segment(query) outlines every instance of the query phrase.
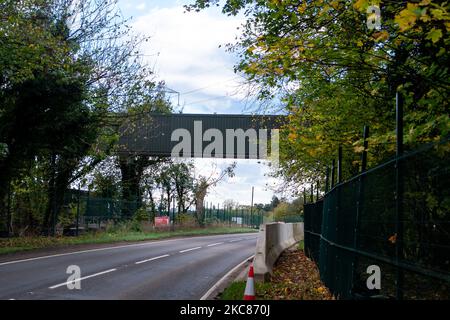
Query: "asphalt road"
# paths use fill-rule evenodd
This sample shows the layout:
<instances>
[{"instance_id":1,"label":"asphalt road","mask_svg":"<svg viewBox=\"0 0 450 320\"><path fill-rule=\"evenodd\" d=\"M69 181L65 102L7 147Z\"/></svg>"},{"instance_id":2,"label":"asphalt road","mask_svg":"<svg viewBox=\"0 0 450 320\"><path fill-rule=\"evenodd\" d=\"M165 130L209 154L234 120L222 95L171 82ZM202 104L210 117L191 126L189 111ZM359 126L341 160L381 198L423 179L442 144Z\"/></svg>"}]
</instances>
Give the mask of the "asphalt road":
<instances>
[{"instance_id":1,"label":"asphalt road","mask_svg":"<svg viewBox=\"0 0 450 320\"><path fill-rule=\"evenodd\" d=\"M6 300L13 299L119 299L194 299L199 299L222 277L235 266L255 253L257 233L245 234L206 236L147 242L135 244L79 251L56 253L31 257L26 259L0 262L0 299ZM80 266L81 276L69 279L72 274L66 274L67 268L72 265ZM80 289L69 289L67 285L68 279L72 285L75 278L80 285Z\"/></svg>"}]
</instances>

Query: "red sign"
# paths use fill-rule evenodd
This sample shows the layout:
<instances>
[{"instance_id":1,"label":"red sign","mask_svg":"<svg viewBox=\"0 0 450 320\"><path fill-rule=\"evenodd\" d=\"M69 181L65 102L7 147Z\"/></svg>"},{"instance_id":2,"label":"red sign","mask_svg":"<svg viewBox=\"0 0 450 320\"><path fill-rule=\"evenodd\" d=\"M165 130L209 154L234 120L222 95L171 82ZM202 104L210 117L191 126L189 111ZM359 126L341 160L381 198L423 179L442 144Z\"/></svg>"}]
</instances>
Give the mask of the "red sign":
<instances>
[{"instance_id":1,"label":"red sign","mask_svg":"<svg viewBox=\"0 0 450 320\"><path fill-rule=\"evenodd\" d=\"M169 216L161 216L159 217L155 217L155 225L156 227L161 226L169 226Z\"/></svg>"}]
</instances>

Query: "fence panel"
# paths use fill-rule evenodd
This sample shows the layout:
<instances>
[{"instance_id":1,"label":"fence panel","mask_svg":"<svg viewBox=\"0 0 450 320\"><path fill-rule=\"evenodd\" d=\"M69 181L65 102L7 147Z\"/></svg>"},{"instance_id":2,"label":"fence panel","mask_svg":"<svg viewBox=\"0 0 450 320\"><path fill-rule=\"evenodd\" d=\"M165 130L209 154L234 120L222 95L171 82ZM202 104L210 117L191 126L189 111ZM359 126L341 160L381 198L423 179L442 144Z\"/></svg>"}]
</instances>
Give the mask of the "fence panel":
<instances>
[{"instance_id":1,"label":"fence panel","mask_svg":"<svg viewBox=\"0 0 450 320\"><path fill-rule=\"evenodd\" d=\"M304 245L305 251L307 256L317 263L319 260L319 256L320 238L322 225L322 221L323 201L321 200L313 204L305 204L304 209Z\"/></svg>"},{"instance_id":2,"label":"fence panel","mask_svg":"<svg viewBox=\"0 0 450 320\"><path fill-rule=\"evenodd\" d=\"M406 299L450 299L450 145L448 140L437 144L431 144L423 148L387 162L337 186L324 196L323 201L305 205L305 253L318 263L322 280L336 296L346 299L372 297ZM381 271L381 289L371 289L367 287L368 267L377 265ZM314 227L314 222L321 218L322 222L321 228Z\"/></svg>"}]
</instances>

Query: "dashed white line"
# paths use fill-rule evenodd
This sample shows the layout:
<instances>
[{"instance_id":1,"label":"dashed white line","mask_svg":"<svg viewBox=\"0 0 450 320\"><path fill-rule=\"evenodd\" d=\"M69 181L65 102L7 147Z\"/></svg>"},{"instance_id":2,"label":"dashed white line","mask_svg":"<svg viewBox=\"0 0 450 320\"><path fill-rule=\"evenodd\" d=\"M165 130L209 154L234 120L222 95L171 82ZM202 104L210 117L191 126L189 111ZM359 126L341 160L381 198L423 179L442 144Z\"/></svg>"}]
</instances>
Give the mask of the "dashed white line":
<instances>
[{"instance_id":1,"label":"dashed white line","mask_svg":"<svg viewBox=\"0 0 450 320\"><path fill-rule=\"evenodd\" d=\"M228 241L231 242L229 243L236 242L244 240L241 238L239 239L232 240Z\"/></svg>"},{"instance_id":2,"label":"dashed white line","mask_svg":"<svg viewBox=\"0 0 450 320\"><path fill-rule=\"evenodd\" d=\"M195 250L202 248L203 247L194 247L196 248L192 248L179 251L179 253L183 253Z\"/></svg>"},{"instance_id":3,"label":"dashed white line","mask_svg":"<svg viewBox=\"0 0 450 320\"><path fill-rule=\"evenodd\" d=\"M82 254L87 253L98 252L102 251L109 250L121 249L130 247L136 247L156 245L163 243L181 241L185 238L180 239L172 239L164 240L152 241L141 243L124 245L116 246L101 248L84 250L57 254L42 256L31 258L1 262L0 266L2 266L19 263L28 262L44 259L46 259L71 255ZM224 235L214 235L212 236L207 236L203 238L212 238L221 237Z\"/></svg>"},{"instance_id":4,"label":"dashed white line","mask_svg":"<svg viewBox=\"0 0 450 320\"><path fill-rule=\"evenodd\" d=\"M170 256L169 254L164 254L166 255L163 255L155 257L140 261L134 263L137 264L141 264L147 262L148 262L159 259Z\"/></svg>"},{"instance_id":5,"label":"dashed white line","mask_svg":"<svg viewBox=\"0 0 450 320\"><path fill-rule=\"evenodd\" d=\"M113 268L115 269L111 269L101 272L91 275L73 280L74 281L69 281L59 284L49 287L49 289L54 289L59 287L69 285L67 284L72 284L76 282L79 282L83 280L101 275L112 272L116 271L117 269Z\"/></svg>"},{"instance_id":6,"label":"dashed white line","mask_svg":"<svg viewBox=\"0 0 450 320\"><path fill-rule=\"evenodd\" d=\"M180 239L169 239L171 240L166 240L146 242L142 243L117 246L102 248L85 250L58 254L37 257L25 259L9 261L0 263L0 266L25 262L29 262L38 260L71 255L87 253L103 251L108 250L121 249L130 247L139 247L144 246L155 245L168 242L180 241Z\"/></svg>"},{"instance_id":7,"label":"dashed white line","mask_svg":"<svg viewBox=\"0 0 450 320\"><path fill-rule=\"evenodd\" d=\"M223 242L218 242L220 243L215 243L207 245L207 247L211 247L219 245L225 243Z\"/></svg>"}]
</instances>

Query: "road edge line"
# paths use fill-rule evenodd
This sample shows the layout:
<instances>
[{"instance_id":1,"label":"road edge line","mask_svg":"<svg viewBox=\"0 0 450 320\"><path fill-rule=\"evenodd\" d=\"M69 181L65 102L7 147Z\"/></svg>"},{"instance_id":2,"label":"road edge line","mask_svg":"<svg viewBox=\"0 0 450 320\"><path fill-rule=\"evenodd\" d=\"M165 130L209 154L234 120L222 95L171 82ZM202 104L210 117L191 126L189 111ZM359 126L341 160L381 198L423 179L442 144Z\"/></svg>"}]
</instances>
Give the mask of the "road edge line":
<instances>
[{"instance_id":1,"label":"road edge line","mask_svg":"<svg viewBox=\"0 0 450 320\"><path fill-rule=\"evenodd\" d=\"M253 254L245 259L245 260L239 263L239 264L229 271L211 287L200 299L201 300L206 300L211 297L210 296L219 286L223 284L230 275L251 259L254 258L255 255Z\"/></svg>"}]
</instances>

